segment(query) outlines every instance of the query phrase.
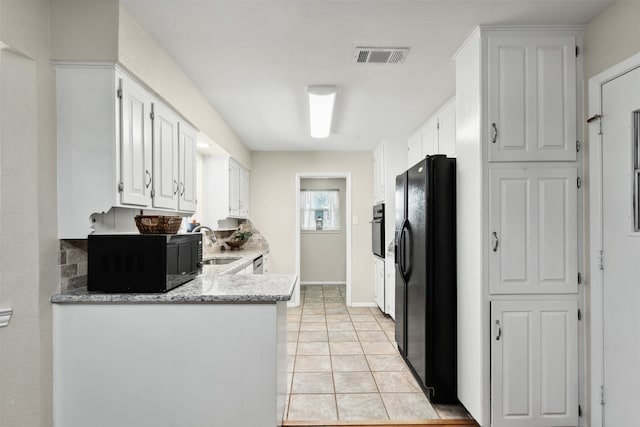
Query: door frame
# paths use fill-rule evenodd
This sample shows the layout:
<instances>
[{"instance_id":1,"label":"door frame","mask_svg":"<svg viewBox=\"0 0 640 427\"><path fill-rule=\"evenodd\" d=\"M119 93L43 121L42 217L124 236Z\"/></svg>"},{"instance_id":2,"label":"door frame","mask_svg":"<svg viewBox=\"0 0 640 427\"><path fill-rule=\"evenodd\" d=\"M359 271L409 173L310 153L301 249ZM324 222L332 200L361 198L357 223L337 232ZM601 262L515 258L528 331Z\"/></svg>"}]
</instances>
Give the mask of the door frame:
<instances>
[{"instance_id":1,"label":"door frame","mask_svg":"<svg viewBox=\"0 0 640 427\"><path fill-rule=\"evenodd\" d=\"M590 426L595 427L601 427L603 423L603 413L601 401L601 387L604 383L604 344L603 340L604 326L604 276L601 267L601 252L603 248L603 222L602 214L603 188L602 183L603 175L602 136L600 132L600 120L594 120L588 124L589 144L589 214L590 218L589 237L590 287L589 307L590 315L590 331L589 335L590 343ZM602 105L601 101L602 85L640 66L640 52L613 66L589 79L588 91L589 97L587 118L602 114Z\"/></svg>"},{"instance_id":2,"label":"door frame","mask_svg":"<svg viewBox=\"0 0 640 427\"><path fill-rule=\"evenodd\" d=\"M297 172L295 176L295 260L296 274L298 278L290 306L298 306L300 302L301 262L300 237L301 239L300 226L300 199L301 179L316 178L343 178L346 180L345 209L346 255L346 305L351 307L352 265L352 224L351 217L352 203L351 172Z\"/></svg>"}]
</instances>

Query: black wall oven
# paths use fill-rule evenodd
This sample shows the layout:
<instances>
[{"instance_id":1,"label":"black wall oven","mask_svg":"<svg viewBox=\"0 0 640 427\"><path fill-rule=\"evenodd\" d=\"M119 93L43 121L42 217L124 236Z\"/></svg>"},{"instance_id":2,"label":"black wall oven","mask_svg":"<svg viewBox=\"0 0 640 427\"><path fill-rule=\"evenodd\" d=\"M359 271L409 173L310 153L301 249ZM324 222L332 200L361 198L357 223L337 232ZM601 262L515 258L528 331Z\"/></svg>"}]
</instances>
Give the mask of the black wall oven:
<instances>
[{"instance_id":1,"label":"black wall oven","mask_svg":"<svg viewBox=\"0 0 640 427\"><path fill-rule=\"evenodd\" d=\"M381 258L385 258L385 232L384 209L384 203L374 205L373 209L372 232L372 250L373 254Z\"/></svg>"}]
</instances>

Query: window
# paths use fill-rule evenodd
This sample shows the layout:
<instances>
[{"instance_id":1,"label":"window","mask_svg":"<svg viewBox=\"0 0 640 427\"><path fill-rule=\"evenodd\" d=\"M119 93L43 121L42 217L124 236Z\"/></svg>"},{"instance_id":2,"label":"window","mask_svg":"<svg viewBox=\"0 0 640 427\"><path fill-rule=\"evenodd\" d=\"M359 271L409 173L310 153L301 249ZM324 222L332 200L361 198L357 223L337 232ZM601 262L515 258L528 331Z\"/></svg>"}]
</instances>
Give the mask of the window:
<instances>
[{"instance_id":1,"label":"window","mask_svg":"<svg viewBox=\"0 0 640 427\"><path fill-rule=\"evenodd\" d=\"M340 221L339 190L301 190L300 194L301 230L340 230Z\"/></svg>"}]
</instances>

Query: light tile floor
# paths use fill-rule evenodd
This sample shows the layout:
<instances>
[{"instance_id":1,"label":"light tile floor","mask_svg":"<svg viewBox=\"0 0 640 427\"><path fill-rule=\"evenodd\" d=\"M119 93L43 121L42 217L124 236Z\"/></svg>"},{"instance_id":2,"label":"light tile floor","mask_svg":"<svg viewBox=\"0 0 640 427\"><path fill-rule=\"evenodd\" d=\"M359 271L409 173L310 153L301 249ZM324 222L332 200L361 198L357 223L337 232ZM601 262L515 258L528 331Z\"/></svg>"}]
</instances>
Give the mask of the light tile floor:
<instances>
[{"instance_id":1,"label":"light tile floor","mask_svg":"<svg viewBox=\"0 0 640 427\"><path fill-rule=\"evenodd\" d=\"M404 361L398 353L394 338L394 322L377 308L357 307L347 307L345 303L345 286L327 285L302 285L301 290L301 307L288 308L288 376L290 393L286 411L285 419L298 421L405 420L418 420L464 418L470 417L461 405L433 405L427 400Z\"/></svg>"}]
</instances>

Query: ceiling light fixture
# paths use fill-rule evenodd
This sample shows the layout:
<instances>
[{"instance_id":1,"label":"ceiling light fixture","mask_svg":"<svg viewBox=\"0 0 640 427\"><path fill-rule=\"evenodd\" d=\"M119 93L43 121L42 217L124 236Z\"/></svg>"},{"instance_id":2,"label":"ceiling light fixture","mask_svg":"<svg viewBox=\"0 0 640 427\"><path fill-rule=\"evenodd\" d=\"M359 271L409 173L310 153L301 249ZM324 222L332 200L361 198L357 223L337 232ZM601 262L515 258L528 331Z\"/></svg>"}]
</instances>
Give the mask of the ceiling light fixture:
<instances>
[{"instance_id":1,"label":"ceiling light fixture","mask_svg":"<svg viewBox=\"0 0 640 427\"><path fill-rule=\"evenodd\" d=\"M309 97L310 131L311 137L316 138L325 138L329 136L331 132L331 126L334 106L337 90L336 86L321 85L307 86L307 92Z\"/></svg>"}]
</instances>

